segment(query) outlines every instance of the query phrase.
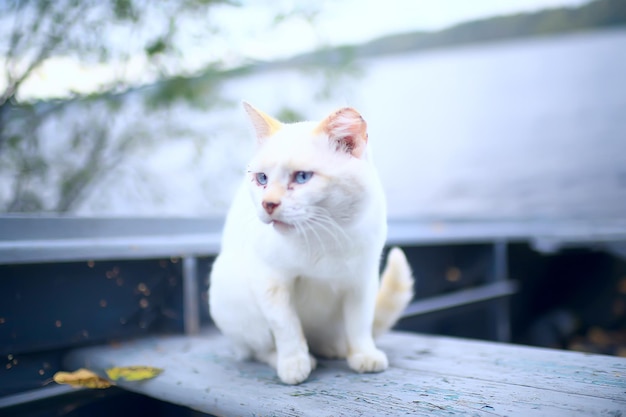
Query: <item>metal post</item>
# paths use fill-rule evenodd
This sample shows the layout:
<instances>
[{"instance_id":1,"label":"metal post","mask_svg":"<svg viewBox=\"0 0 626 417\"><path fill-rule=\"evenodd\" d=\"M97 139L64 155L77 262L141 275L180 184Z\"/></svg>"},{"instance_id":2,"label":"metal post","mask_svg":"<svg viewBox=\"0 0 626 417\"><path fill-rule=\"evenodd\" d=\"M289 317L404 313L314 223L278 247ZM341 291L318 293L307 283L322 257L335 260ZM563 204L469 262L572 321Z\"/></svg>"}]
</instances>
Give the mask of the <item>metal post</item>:
<instances>
[{"instance_id":1,"label":"metal post","mask_svg":"<svg viewBox=\"0 0 626 417\"><path fill-rule=\"evenodd\" d=\"M191 256L183 257L183 306L184 330L187 335L198 334L200 326L199 305L199 297L197 277L197 258Z\"/></svg>"},{"instance_id":2,"label":"metal post","mask_svg":"<svg viewBox=\"0 0 626 417\"><path fill-rule=\"evenodd\" d=\"M492 312L494 316L494 328L496 340L503 342L508 342L511 340L510 307L508 297L503 297L494 301ZM493 272L492 280L495 282L505 282L508 278L508 248L506 240L496 240L493 245Z\"/></svg>"}]
</instances>

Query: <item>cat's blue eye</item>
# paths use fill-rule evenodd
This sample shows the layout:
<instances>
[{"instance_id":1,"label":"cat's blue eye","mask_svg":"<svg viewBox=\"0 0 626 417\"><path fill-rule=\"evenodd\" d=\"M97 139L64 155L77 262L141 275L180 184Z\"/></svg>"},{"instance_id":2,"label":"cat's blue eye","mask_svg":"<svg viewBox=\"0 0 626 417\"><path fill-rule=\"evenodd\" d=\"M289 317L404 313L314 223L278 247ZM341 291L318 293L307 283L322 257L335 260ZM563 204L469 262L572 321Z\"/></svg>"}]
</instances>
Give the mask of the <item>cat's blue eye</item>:
<instances>
[{"instance_id":1,"label":"cat's blue eye","mask_svg":"<svg viewBox=\"0 0 626 417\"><path fill-rule=\"evenodd\" d=\"M265 173L261 172L255 174L255 178L258 184L261 185L266 185L268 181L267 175Z\"/></svg>"},{"instance_id":2,"label":"cat's blue eye","mask_svg":"<svg viewBox=\"0 0 626 417\"><path fill-rule=\"evenodd\" d=\"M303 184L309 181L313 175L313 172L307 171L299 171L294 174L294 182L298 183L299 184Z\"/></svg>"}]
</instances>

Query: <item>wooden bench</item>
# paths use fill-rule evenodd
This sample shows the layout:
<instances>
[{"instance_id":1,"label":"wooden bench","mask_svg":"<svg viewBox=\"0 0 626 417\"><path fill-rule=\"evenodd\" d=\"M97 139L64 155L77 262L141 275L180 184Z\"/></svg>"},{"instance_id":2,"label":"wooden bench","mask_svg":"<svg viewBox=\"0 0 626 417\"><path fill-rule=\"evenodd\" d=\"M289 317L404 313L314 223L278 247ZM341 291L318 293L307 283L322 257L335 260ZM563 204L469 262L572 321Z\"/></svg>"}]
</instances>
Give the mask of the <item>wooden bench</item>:
<instances>
[{"instance_id":1,"label":"wooden bench","mask_svg":"<svg viewBox=\"0 0 626 417\"><path fill-rule=\"evenodd\" d=\"M78 349L66 355L65 366L70 369L86 367L104 375L104 369L116 366L145 365L163 368L164 372L154 379L141 382L118 382L119 387L206 413L221 416L370 416L422 415L437 416L461 415L484 416L626 416L626 359L622 358L519 346L506 344L395 332L382 336L378 344L389 356L390 368L381 374L356 374L347 367L345 361L321 360L309 379L299 386L287 386L280 383L273 370L264 364L236 361L232 357L226 340L214 330L204 331L196 336L151 337L116 346L102 346Z\"/></svg>"}]
</instances>

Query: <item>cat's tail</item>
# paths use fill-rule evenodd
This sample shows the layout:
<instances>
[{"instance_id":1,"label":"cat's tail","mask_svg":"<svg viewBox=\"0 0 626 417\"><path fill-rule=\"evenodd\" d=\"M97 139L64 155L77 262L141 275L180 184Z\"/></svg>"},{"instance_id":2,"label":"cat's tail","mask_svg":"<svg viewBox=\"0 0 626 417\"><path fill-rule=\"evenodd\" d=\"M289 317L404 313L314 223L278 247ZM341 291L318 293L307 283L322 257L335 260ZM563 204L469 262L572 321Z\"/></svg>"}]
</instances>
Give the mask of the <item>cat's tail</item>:
<instances>
[{"instance_id":1,"label":"cat's tail","mask_svg":"<svg viewBox=\"0 0 626 417\"><path fill-rule=\"evenodd\" d=\"M413 295L413 287L414 281L410 266L403 251L399 247L395 247L390 250L387 258L387 262L381 278L380 287L377 294L373 329L373 333L375 337L392 328L412 299Z\"/></svg>"}]
</instances>

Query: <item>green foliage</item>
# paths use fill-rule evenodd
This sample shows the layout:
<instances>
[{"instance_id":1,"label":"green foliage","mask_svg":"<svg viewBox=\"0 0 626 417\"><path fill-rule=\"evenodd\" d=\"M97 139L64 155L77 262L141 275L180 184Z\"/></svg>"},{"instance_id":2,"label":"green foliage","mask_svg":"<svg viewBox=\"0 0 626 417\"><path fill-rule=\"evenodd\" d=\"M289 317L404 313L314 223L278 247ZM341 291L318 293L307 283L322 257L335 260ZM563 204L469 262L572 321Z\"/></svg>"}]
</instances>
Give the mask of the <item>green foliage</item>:
<instances>
[{"instance_id":1,"label":"green foliage","mask_svg":"<svg viewBox=\"0 0 626 417\"><path fill-rule=\"evenodd\" d=\"M288 107L284 107L280 109L276 115L276 118L282 122L287 123L291 123L306 120L306 117L296 109Z\"/></svg>"},{"instance_id":2,"label":"green foliage","mask_svg":"<svg viewBox=\"0 0 626 417\"><path fill-rule=\"evenodd\" d=\"M134 4L132 0L111 0L113 12L115 17L120 20L137 21L139 17L139 13Z\"/></svg>"},{"instance_id":3,"label":"green foliage","mask_svg":"<svg viewBox=\"0 0 626 417\"><path fill-rule=\"evenodd\" d=\"M160 36L159 38L148 44L145 48L146 53L148 56L152 56L163 53L168 49L168 43L166 39Z\"/></svg>"},{"instance_id":4,"label":"green foliage","mask_svg":"<svg viewBox=\"0 0 626 417\"><path fill-rule=\"evenodd\" d=\"M148 108L152 110L156 110L160 108L168 107L174 103L182 101L195 107L206 109L211 104L209 100L216 100L220 78L218 74L210 72L194 78L179 76L170 78L159 83L153 86L146 94L145 103Z\"/></svg>"},{"instance_id":5,"label":"green foliage","mask_svg":"<svg viewBox=\"0 0 626 417\"><path fill-rule=\"evenodd\" d=\"M0 211L21 211L42 210L69 211L85 197L87 190L122 161L132 147L149 145L154 139L143 133L142 123L131 124L125 131L113 133L117 119L123 117L122 95L110 93L125 91L132 86L123 74L134 56L144 54L148 60L146 71L165 78L181 70L177 65L179 53L178 19L201 20L215 4L235 4L225 0L163 0L156 3L139 0L16 0L0 4L0 53L4 58L5 91L0 91L0 177L10 192L0 196ZM101 85L99 91L80 97L80 93L74 93L75 100L28 103L20 99L20 90L25 81L51 57L73 57L87 64L97 62L114 63L119 76ZM200 94L210 94L213 88L188 87L184 77L175 77L171 83L163 83L164 88L156 102L165 107L179 100L200 101ZM54 120L72 120L68 107L86 118L62 126L52 138L47 135ZM114 42L118 33L133 33L133 38ZM208 37L212 33L208 29L198 35ZM57 144L60 151L51 151Z\"/></svg>"}]
</instances>

